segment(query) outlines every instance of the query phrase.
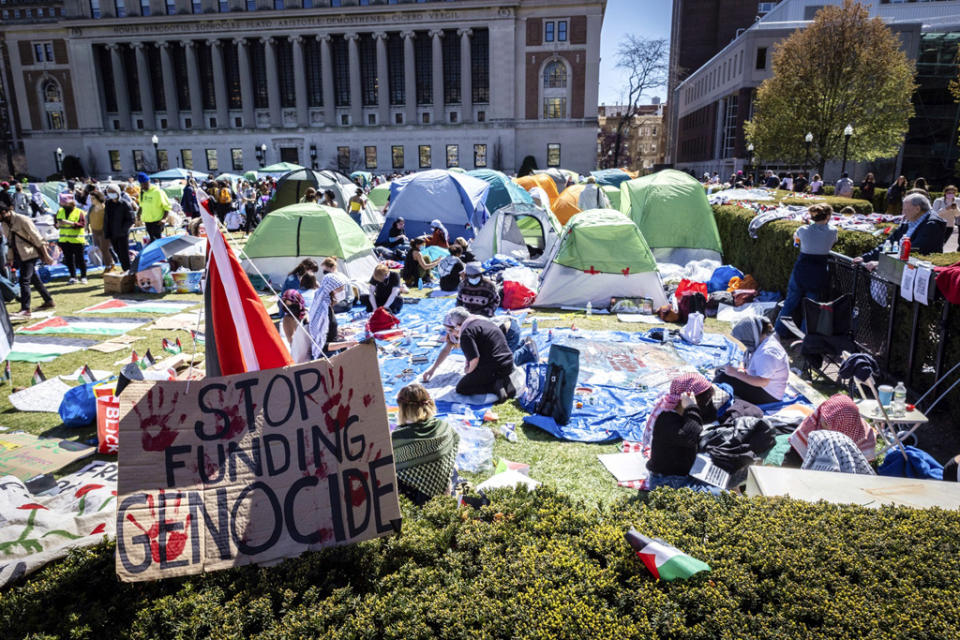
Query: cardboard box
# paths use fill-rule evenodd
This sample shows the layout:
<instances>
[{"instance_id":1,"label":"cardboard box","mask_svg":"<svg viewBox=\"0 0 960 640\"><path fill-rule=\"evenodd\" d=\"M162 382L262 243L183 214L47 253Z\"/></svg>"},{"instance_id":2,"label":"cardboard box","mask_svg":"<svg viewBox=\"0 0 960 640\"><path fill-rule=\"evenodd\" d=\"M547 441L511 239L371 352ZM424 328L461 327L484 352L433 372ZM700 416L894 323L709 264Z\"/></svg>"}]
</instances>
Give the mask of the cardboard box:
<instances>
[{"instance_id":1,"label":"cardboard box","mask_svg":"<svg viewBox=\"0 0 960 640\"><path fill-rule=\"evenodd\" d=\"M135 291L136 278L135 274L123 273L103 273L104 293L111 294L116 294L131 293Z\"/></svg>"},{"instance_id":2,"label":"cardboard box","mask_svg":"<svg viewBox=\"0 0 960 640\"><path fill-rule=\"evenodd\" d=\"M189 263L188 268L192 271L203 271L205 267L205 263L206 257L204 253L199 255L192 255L188 257Z\"/></svg>"}]
</instances>

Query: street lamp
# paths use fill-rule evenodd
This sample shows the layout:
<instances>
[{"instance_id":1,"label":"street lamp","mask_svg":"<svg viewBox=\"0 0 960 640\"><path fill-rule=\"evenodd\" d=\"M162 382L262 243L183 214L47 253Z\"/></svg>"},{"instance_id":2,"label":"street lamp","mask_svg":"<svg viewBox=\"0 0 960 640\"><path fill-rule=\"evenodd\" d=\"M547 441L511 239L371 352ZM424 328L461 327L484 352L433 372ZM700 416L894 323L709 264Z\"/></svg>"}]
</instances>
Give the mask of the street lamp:
<instances>
[{"instance_id":1,"label":"street lamp","mask_svg":"<svg viewBox=\"0 0 960 640\"><path fill-rule=\"evenodd\" d=\"M63 150L59 146L56 150L55 154L56 172L60 175L62 172Z\"/></svg>"},{"instance_id":2,"label":"street lamp","mask_svg":"<svg viewBox=\"0 0 960 640\"><path fill-rule=\"evenodd\" d=\"M154 134L151 139L153 145L155 150L155 158L157 172L161 170L159 152L158 148L159 140L158 136Z\"/></svg>"},{"instance_id":3,"label":"street lamp","mask_svg":"<svg viewBox=\"0 0 960 640\"><path fill-rule=\"evenodd\" d=\"M850 138L853 136L854 130L851 124L848 124L845 128L843 132L844 138L844 142L843 157L841 171L841 177L845 174L845 170L847 159L848 146Z\"/></svg>"},{"instance_id":4,"label":"street lamp","mask_svg":"<svg viewBox=\"0 0 960 640\"><path fill-rule=\"evenodd\" d=\"M753 157L755 148L753 143L749 143L746 148L747 152L747 157L748 171L753 178L754 176L754 182L756 182L754 174L753 165Z\"/></svg>"},{"instance_id":5,"label":"street lamp","mask_svg":"<svg viewBox=\"0 0 960 640\"><path fill-rule=\"evenodd\" d=\"M810 150L813 139L813 135L812 132L808 132L804 138L806 149L806 159L804 169L808 172L810 165Z\"/></svg>"},{"instance_id":6,"label":"street lamp","mask_svg":"<svg viewBox=\"0 0 960 640\"><path fill-rule=\"evenodd\" d=\"M259 149L260 153L258 157L260 164L260 168L264 168L266 165L266 157L267 145L264 143L262 143Z\"/></svg>"},{"instance_id":7,"label":"street lamp","mask_svg":"<svg viewBox=\"0 0 960 640\"><path fill-rule=\"evenodd\" d=\"M310 144L310 151L311 165L313 170L317 170L318 165L317 164L317 159L318 153L316 144Z\"/></svg>"}]
</instances>

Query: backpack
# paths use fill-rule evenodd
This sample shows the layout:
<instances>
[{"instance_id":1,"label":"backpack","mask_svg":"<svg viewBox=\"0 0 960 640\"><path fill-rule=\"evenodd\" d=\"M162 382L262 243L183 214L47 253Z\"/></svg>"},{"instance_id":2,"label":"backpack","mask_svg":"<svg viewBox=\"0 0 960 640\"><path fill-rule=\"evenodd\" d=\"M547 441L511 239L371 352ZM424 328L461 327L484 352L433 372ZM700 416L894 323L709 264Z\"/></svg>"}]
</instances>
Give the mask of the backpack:
<instances>
[{"instance_id":1,"label":"backpack","mask_svg":"<svg viewBox=\"0 0 960 640\"><path fill-rule=\"evenodd\" d=\"M706 316L706 297L699 291L688 290L681 295L678 299L678 320L682 323L686 323L688 316L692 313L698 312Z\"/></svg>"},{"instance_id":2,"label":"backpack","mask_svg":"<svg viewBox=\"0 0 960 640\"><path fill-rule=\"evenodd\" d=\"M573 400L579 373L579 351L570 347L555 344L551 346L547 364L527 364L526 379L526 388L519 400L525 411L551 418L559 425L568 424L573 408Z\"/></svg>"},{"instance_id":3,"label":"backpack","mask_svg":"<svg viewBox=\"0 0 960 640\"><path fill-rule=\"evenodd\" d=\"M218 191L217 199L220 204L230 204L232 201L230 190L225 187Z\"/></svg>"}]
</instances>

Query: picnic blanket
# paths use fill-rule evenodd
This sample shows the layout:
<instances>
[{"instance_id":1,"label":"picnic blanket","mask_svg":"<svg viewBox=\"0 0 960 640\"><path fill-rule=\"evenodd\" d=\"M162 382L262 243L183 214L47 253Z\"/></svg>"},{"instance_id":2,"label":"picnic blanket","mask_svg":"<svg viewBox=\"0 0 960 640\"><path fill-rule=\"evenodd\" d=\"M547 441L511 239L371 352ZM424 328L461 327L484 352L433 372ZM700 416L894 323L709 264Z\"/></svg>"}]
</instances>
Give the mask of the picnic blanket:
<instances>
[{"instance_id":1,"label":"picnic blanket","mask_svg":"<svg viewBox=\"0 0 960 640\"><path fill-rule=\"evenodd\" d=\"M48 362L62 355L89 348L98 341L88 339L68 338L53 336L36 336L26 337L18 334L15 339L7 359L14 362Z\"/></svg>"},{"instance_id":2,"label":"picnic blanket","mask_svg":"<svg viewBox=\"0 0 960 640\"><path fill-rule=\"evenodd\" d=\"M36 335L88 334L93 335L116 336L138 328L150 322L150 318L145 317L123 318L99 318L95 319L73 316L55 316L38 323L17 329L17 333Z\"/></svg>"},{"instance_id":3,"label":"picnic blanket","mask_svg":"<svg viewBox=\"0 0 960 640\"><path fill-rule=\"evenodd\" d=\"M118 299L109 300L81 309L79 313L101 314L122 313L140 313L173 314L182 312L189 308L197 305L199 301L175 301Z\"/></svg>"}]
</instances>

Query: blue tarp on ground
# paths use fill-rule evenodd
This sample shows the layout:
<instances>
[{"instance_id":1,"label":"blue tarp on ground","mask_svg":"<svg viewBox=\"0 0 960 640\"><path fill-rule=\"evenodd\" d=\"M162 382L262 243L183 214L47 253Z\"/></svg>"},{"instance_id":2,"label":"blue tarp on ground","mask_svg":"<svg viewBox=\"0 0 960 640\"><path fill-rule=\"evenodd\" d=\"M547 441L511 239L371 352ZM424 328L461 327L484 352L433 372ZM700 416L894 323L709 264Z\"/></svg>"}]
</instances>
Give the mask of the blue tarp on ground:
<instances>
[{"instance_id":1,"label":"blue tarp on ground","mask_svg":"<svg viewBox=\"0 0 960 640\"><path fill-rule=\"evenodd\" d=\"M441 170L431 170L404 177L391 182L390 203L386 219L377 242L385 241L394 221L398 218L404 218L406 235L410 238L431 233L430 222L436 218L444 225L452 239L461 236L469 240L475 236L475 231L484 225L490 214L485 205L489 187L489 183L469 175Z\"/></svg>"}]
</instances>

